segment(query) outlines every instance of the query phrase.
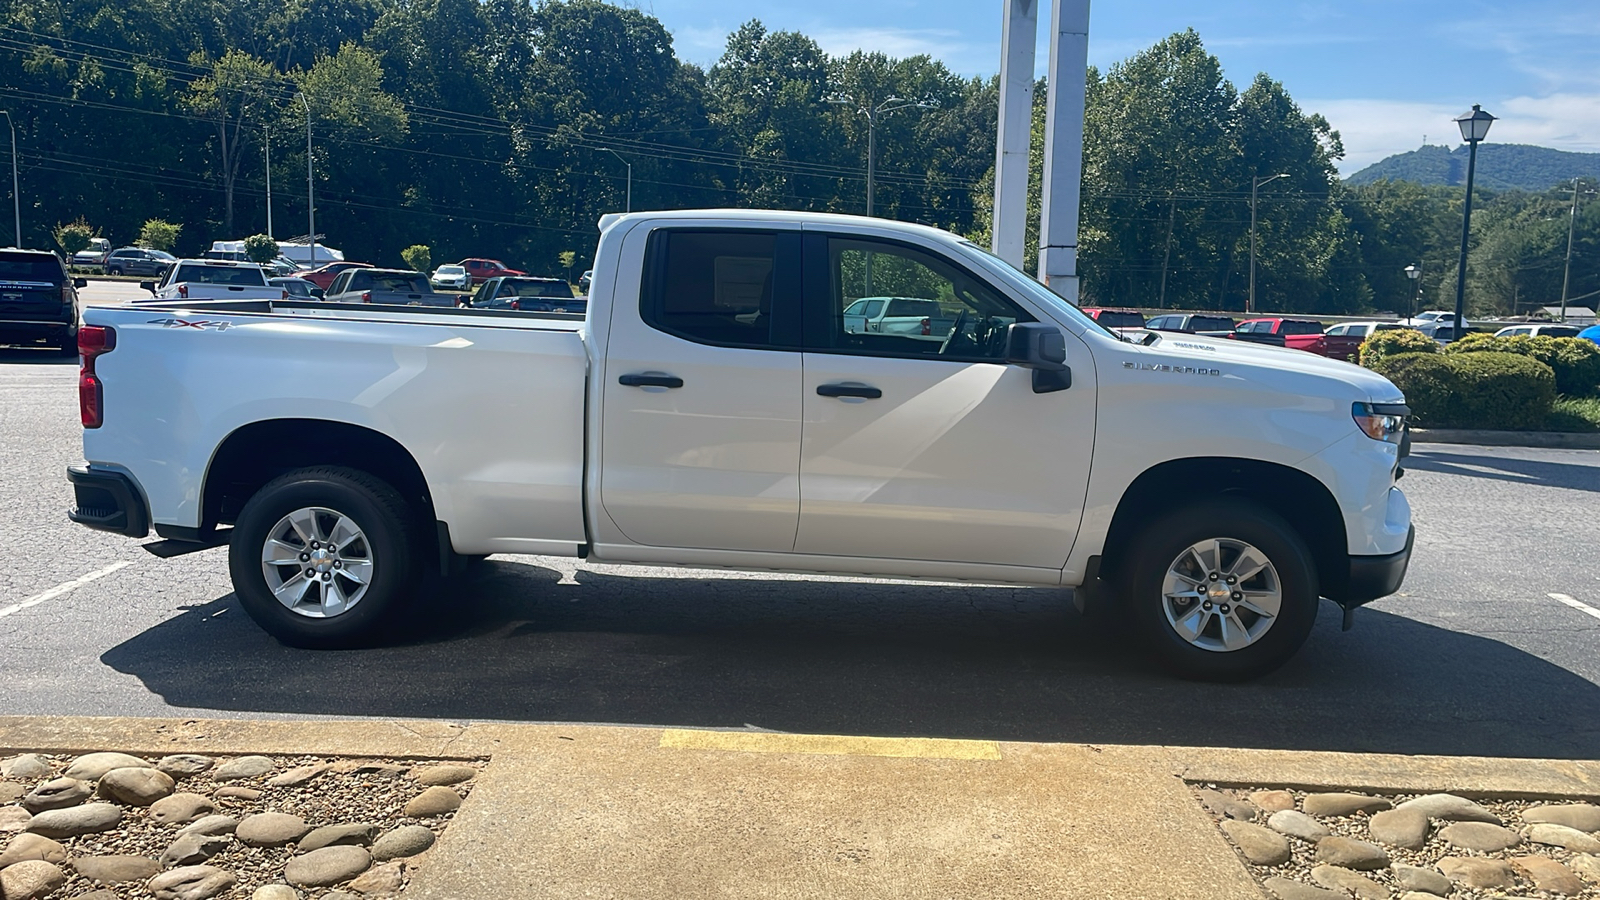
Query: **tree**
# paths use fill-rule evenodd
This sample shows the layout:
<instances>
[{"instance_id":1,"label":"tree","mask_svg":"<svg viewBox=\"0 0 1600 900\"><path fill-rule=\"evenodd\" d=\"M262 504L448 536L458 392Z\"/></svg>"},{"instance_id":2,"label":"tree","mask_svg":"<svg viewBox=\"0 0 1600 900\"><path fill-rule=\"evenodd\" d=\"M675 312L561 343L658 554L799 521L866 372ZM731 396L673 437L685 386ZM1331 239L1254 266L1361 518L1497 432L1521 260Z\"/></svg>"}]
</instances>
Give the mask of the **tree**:
<instances>
[{"instance_id":1,"label":"tree","mask_svg":"<svg viewBox=\"0 0 1600 900\"><path fill-rule=\"evenodd\" d=\"M95 230L84 219L80 218L76 221L65 225L58 225L54 232L55 240L65 253L69 260L75 254L88 248L92 239L95 235Z\"/></svg>"},{"instance_id":2,"label":"tree","mask_svg":"<svg viewBox=\"0 0 1600 900\"><path fill-rule=\"evenodd\" d=\"M567 282L572 283L572 269L574 265L576 257L576 252L572 250L563 250L557 254L558 262L567 272Z\"/></svg>"},{"instance_id":3,"label":"tree","mask_svg":"<svg viewBox=\"0 0 1600 900\"><path fill-rule=\"evenodd\" d=\"M401 257L406 265L419 272L428 272L431 268L431 253L429 245L414 244L401 251Z\"/></svg>"},{"instance_id":4,"label":"tree","mask_svg":"<svg viewBox=\"0 0 1600 900\"><path fill-rule=\"evenodd\" d=\"M259 265L264 265L273 261L279 254L279 245L274 239L264 234L256 234L244 239L244 250L251 261Z\"/></svg>"},{"instance_id":5,"label":"tree","mask_svg":"<svg viewBox=\"0 0 1600 900\"><path fill-rule=\"evenodd\" d=\"M274 113L283 100L286 83L270 64L239 50L230 50L214 62L198 51L190 56L191 65L208 67L211 71L190 86L185 102L192 112L210 122L217 131L219 171L225 197L223 231L231 237L234 227L234 192L245 144L245 135Z\"/></svg>"},{"instance_id":6,"label":"tree","mask_svg":"<svg viewBox=\"0 0 1600 900\"><path fill-rule=\"evenodd\" d=\"M140 230L137 242L139 246L149 249L170 252L177 243L180 234L183 226L158 219L150 219L145 222Z\"/></svg>"}]
</instances>

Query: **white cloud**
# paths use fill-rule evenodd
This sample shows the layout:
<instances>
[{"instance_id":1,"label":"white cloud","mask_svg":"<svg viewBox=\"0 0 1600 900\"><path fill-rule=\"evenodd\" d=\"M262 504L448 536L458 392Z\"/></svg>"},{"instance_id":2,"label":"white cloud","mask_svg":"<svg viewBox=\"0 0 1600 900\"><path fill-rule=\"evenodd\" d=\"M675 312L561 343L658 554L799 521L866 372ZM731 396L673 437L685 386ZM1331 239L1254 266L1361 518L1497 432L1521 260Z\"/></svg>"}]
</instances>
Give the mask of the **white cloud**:
<instances>
[{"instance_id":1,"label":"white cloud","mask_svg":"<svg viewBox=\"0 0 1600 900\"><path fill-rule=\"evenodd\" d=\"M950 61L967 53L970 48L960 32L946 29L911 29L888 27L823 28L810 34L829 55L842 56L859 49L868 52L882 52L892 57L903 58L925 53L937 59Z\"/></svg>"},{"instance_id":2,"label":"white cloud","mask_svg":"<svg viewBox=\"0 0 1600 900\"><path fill-rule=\"evenodd\" d=\"M1388 156L1417 149L1423 142L1453 146L1459 144L1459 131L1453 119L1467 110L1441 104L1373 99L1300 100L1302 109L1323 114L1341 135L1347 155L1338 168L1346 176ZM1491 142L1531 144L1576 152L1600 152L1600 95L1555 94L1544 97L1514 97L1483 105L1500 118L1491 128Z\"/></svg>"}]
</instances>

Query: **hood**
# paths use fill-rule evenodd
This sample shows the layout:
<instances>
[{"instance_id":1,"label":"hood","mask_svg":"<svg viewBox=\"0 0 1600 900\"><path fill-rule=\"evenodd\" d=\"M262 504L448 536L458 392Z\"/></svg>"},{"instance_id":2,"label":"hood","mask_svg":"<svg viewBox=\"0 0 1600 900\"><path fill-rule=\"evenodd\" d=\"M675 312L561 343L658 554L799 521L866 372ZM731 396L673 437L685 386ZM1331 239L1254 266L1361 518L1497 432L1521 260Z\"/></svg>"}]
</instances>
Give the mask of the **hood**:
<instances>
[{"instance_id":1,"label":"hood","mask_svg":"<svg viewBox=\"0 0 1600 900\"><path fill-rule=\"evenodd\" d=\"M1124 345L1135 349L1143 362L1222 369L1222 375L1267 383L1278 389L1335 400L1383 403L1402 402L1402 392L1385 377L1355 364L1331 359L1305 351L1239 341L1182 334L1157 332L1160 338L1148 346Z\"/></svg>"}]
</instances>

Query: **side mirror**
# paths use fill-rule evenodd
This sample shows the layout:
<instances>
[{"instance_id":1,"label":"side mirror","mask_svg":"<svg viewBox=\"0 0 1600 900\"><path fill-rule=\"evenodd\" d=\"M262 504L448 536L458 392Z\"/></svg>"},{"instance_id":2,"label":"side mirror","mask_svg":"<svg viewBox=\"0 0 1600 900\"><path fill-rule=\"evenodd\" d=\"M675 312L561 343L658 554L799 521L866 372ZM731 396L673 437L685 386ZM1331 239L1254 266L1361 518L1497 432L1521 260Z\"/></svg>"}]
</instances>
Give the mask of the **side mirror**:
<instances>
[{"instance_id":1,"label":"side mirror","mask_svg":"<svg viewBox=\"0 0 1600 900\"><path fill-rule=\"evenodd\" d=\"M139 284L140 289L147 291L154 294L156 290L156 283L153 281L141 281Z\"/></svg>"},{"instance_id":2,"label":"side mirror","mask_svg":"<svg viewBox=\"0 0 1600 900\"><path fill-rule=\"evenodd\" d=\"M72 281L74 288L82 289L87 287L89 281L85 278L74 278Z\"/></svg>"},{"instance_id":3,"label":"side mirror","mask_svg":"<svg viewBox=\"0 0 1600 900\"><path fill-rule=\"evenodd\" d=\"M1005 362L1032 370L1033 389L1035 393L1047 393L1068 389L1071 385L1071 372L1066 363L1066 338L1056 326L1040 323L1014 323L1008 327Z\"/></svg>"}]
</instances>

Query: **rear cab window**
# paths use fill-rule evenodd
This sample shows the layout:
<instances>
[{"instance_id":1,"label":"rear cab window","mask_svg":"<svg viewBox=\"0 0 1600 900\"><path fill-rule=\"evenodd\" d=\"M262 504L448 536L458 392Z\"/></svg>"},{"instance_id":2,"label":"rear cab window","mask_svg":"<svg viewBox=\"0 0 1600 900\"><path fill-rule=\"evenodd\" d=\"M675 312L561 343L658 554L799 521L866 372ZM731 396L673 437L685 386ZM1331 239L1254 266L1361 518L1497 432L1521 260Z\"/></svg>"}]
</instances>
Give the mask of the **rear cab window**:
<instances>
[{"instance_id":1,"label":"rear cab window","mask_svg":"<svg viewBox=\"0 0 1600 900\"><path fill-rule=\"evenodd\" d=\"M52 253L33 253L22 251L0 251L0 282L44 284L58 287L65 282L66 273L62 264Z\"/></svg>"},{"instance_id":2,"label":"rear cab window","mask_svg":"<svg viewBox=\"0 0 1600 900\"><path fill-rule=\"evenodd\" d=\"M171 280L174 284L183 282L232 286L248 286L263 287L267 286L265 276L262 270L253 266L214 266L195 264L184 264L177 268Z\"/></svg>"},{"instance_id":3,"label":"rear cab window","mask_svg":"<svg viewBox=\"0 0 1600 900\"><path fill-rule=\"evenodd\" d=\"M647 252L645 285L641 295L641 318L653 329L699 343L762 349L799 349L799 234L741 229L665 229L651 233Z\"/></svg>"}]
</instances>

